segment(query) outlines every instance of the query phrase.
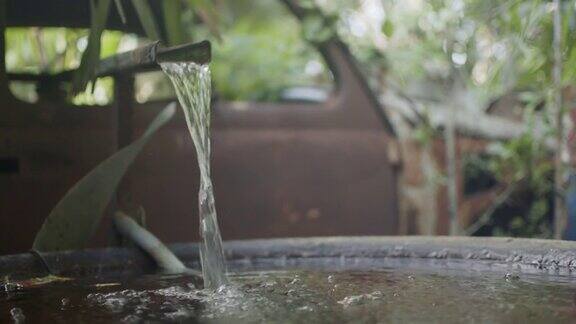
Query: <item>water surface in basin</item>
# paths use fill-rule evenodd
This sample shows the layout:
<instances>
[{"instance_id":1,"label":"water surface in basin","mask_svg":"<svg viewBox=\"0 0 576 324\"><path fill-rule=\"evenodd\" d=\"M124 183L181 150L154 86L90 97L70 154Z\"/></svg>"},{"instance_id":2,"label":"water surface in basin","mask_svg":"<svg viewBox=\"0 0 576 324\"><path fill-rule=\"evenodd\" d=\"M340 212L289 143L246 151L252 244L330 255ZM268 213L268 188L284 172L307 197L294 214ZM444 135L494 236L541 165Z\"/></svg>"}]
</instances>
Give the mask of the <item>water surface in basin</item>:
<instances>
[{"instance_id":1,"label":"water surface in basin","mask_svg":"<svg viewBox=\"0 0 576 324\"><path fill-rule=\"evenodd\" d=\"M111 278L95 280L76 280L20 289L4 294L0 300L0 323L23 320L27 322L70 322L74 323L145 322L222 322L311 323L334 322L443 322L573 322L576 318L576 283L573 278L562 276L537 276L522 274L483 273L472 275L400 269L383 269L375 271L331 271L299 270L244 272L232 274L232 285L217 291L193 289L187 277L142 276L137 278Z\"/></svg>"}]
</instances>

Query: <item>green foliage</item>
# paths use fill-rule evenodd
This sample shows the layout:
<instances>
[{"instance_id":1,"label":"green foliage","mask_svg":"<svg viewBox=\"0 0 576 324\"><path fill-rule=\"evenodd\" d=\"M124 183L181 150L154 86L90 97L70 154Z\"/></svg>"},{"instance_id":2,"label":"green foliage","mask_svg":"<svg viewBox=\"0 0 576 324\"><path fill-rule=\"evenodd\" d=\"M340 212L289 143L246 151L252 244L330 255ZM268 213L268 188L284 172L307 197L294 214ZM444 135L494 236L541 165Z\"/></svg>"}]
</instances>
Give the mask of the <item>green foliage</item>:
<instances>
[{"instance_id":1,"label":"green foliage","mask_svg":"<svg viewBox=\"0 0 576 324\"><path fill-rule=\"evenodd\" d=\"M214 60L227 63L212 65L217 92L222 98L233 100L261 100L274 101L279 99L280 92L286 87L309 84L307 75L303 73L311 55L305 43L292 42L292 44L285 44L286 40L291 41L293 37L298 38L298 34L288 35L282 26L272 26L267 30L261 30L257 32L242 30L246 27L239 24L233 32L237 35L228 39L214 50ZM259 51L253 51L256 47Z\"/></svg>"},{"instance_id":2,"label":"green foliage","mask_svg":"<svg viewBox=\"0 0 576 324\"><path fill-rule=\"evenodd\" d=\"M81 52L77 45L80 39L87 36L87 32L82 30L61 28L8 28L6 34L7 49L5 58L7 70L12 72L31 73L53 73L60 72L67 69L77 68L80 62Z\"/></svg>"},{"instance_id":3,"label":"green foliage","mask_svg":"<svg viewBox=\"0 0 576 324\"><path fill-rule=\"evenodd\" d=\"M416 127L412 135L415 140L419 142L422 146L426 146L430 145L434 138L437 138L437 136L441 135L440 131L431 124L430 119L428 114L423 114L422 116L424 119Z\"/></svg>"},{"instance_id":4,"label":"green foliage","mask_svg":"<svg viewBox=\"0 0 576 324\"><path fill-rule=\"evenodd\" d=\"M221 35L219 23L220 22L219 15L212 1L210 0L188 0L189 6L195 10L202 21L208 28L212 35L213 35L218 39L216 40L221 40Z\"/></svg>"},{"instance_id":5,"label":"green foliage","mask_svg":"<svg viewBox=\"0 0 576 324\"><path fill-rule=\"evenodd\" d=\"M314 12L304 17L302 23L303 38L309 42L315 44L319 44L324 43L331 39L335 37L336 30L334 26L336 19L326 17L320 13Z\"/></svg>"},{"instance_id":6,"label":"green foliage","mask_svg":"<svg viewBox=\"0 0 576 324\"><path fill-rule=\"evenodd\" d=\"M305 42L302 37L303 28L299 23L279 2L266 0L257 1L241 1L230 3L230 14L221 18L229 22L222 27L223 37L223 42L213 44L213 62L219 62L211 65L216 92L221 98L231 100L242 100L275 101L279 100L281 91L287 88L295 86L312 86L320 84L329 87L331 83L330 77L323 60L315 50L313 46Z\"/></svg>"},{"instance_id":7,"label":"green foliage","mask_svg":"<svg viewBox=\"0 0 576 324\"><path fill-rule=\"evenodd\" d=\"M88 45L82 56L81 62L74 75L72 89L72 93L75 94L85 90L89 82L94 80L97 64L100 58L101 36L106 26L110 8L111 0L91 0L91 26L88 41ZM132 0L132 4L147 37L152 40L163 40L156 18L147 0ZM195 10L209 28L214 36L220 39L219 28L217 22L217 17L215 8L210 0L188 0L189 10ZM166 32L168 40L171 44L184 40L183 35L180 30L184 24L181 19L181 14L176 14L179 8L178 3L163 4L164 14L170 14L166 28ZM125 14L121 1L115 1L116 9L123 20L125 20ZM171 2L175 0L168 0L165 2Z\"/></svg>"},{"instance_id":8,"label":"green foliage","mask_svg":"<svg viewBox=\"0 0 576 324\"><path fill-rule=\"evenodd\" d=\"M17 27L7 29L6 36L7 49L6 54L6 61L7 71L15 73L30 73L35 74L44 73L53 74L78 68L84 50L87 46L88 30L61 28L40 28L36 27L26 28ZM99 79L93 86L93 92L82 92L70 99L75 105L100 105L109 103L112 97L113 87L113 80L109 78ZM121 41L130 37L116 31L104 31L101 36L100 59L117 53ZM17 98L27 102L35 102L39 99L36 90L36 84L28 82L19 82L11 81L9 85L12 92Z\"/></svg>"},{"instance_id":9,"label":"green foliage","mask_svg":"<svg viewBox=\"0 0 576 324\"><path fill-rule=\"evenodd\" d=\"M180 0L165 0L162 2L163 8L163 12L165 25L165 29L167 37L166 45L172 46L184 43L186 39L182 24L181 22L182 4Z\"/></svg>"},{"instance_id":10,"label":"green foliage","mask_svg":"<svg viewBox=\"0 0 576 324\"><path fill-rule=\"evenodd\" d=\"M162 15L166 23L163 31L159 30L155 16L150 11L148 0L132 0L149 38L160 39L165 33L167 44L174 45L193 39L216 38L232 44L222 44L220 59L234 61L234 50L239 50L247 66L260 71L257 62L262 61L271 76L265 79L258 71L254 83L244 75L245 68L234 62L234 68L224 68L233 74L216 73L215 83L221 90L223 97L231 99L277 98L281 88L294 85L323 84L329 81L324 72L313 75L302 75L306 65L319 59L312 49L302 50L302 37L313 43L321 43L337 34L349 44L378 92L383 90L381 82L384 78L402 87L409 96L436 99L440 96L449 97L449 84L457 72L463 75L468 88L480 98L479 103L487 102L514 89L543 93L550 83L552 21L549 1L539 0L464 0L406 1L394 0L364 2L359 0L299 1L309 14L300 25L293 18L278 1L252 1L242 0L221 2L206 0L162 0ZM570 67L576 65L575 0L563 1L563 44L566 63L564 82L568 84L576 80L576 70ZM98 57L96 40L89 41L77 78L75 90L81 90L93 78L92 67ZM94 0L93 26L90 39L99 37L98 29L105 19L110 0ZM276 65L267 63L273 59L262 58L259 52L278 53L277 48L289 50L287 61L276 60ZM115 0L115 9L122 16L122 1ZM254 50L253 44L263 46L262 50ZM367 3L377 4L381 7L369 7ZM223 85L232 80L235 86ZM382 9L382 16L373 14ZM422 84L426 84L426 91L421 91ZM239 67L240 75L234 73ZM301 55L300 60L292 55ZM481 104L478 110L486 108Z\"/></svg>"},{"instance_id":11,"label":"green foliage","mask_svg":"<svg viewBox=\"0 0 576 324\"><path fill-rule=\"evenodd\" d=\"M553 194L553 167L549 152L543 144L528 133L520 137L503 144L498 144L494 151L496 153L489 162L487 168L496 176L498 181L507 185L516 187L516 195L523 196L522 201L528 204L521 209L526 212L516 215L509 215L511 220L508 224L500 222L493 229L493 235L506 236L539 237L550 237L552 231L551 226L547 218L550 214L550 200Z\"/></svg>"},{"instance_id":12,"label":"green foliage","mask_svg":"<svg viewBox=\"0 0 576 324\"><path fill-rule=\"evenodd\" d=\"M117 11L123 23L126 23L127 21L126 16L121 0L114 0Z\"/></svg>"},{"instance_id":13,"label":"green foliage","mask_svg":"<svg viewBox=\"0 0 576 324\"><path fill-rule=\"evenodd\" d=\"M381 92L393 85L420 105L450 105L455 100L454 85L460 85L470 100L462 109L484 112L489 103L507 93L520 93L526 109L530 111L543 103L551 102L553 86L551 71L553 64L552 36L554 7L552 1L538 0L416 0L412 1L388 0L366 2L358 1L322 1L323 11L339 15L338 33L352 48L355 55L360 61L376 92ZM550 234L550 200L553 194L551 154L543 143L557 132L550 114L539 113L547 128L544 138L535 138L528 133L519 138L497 146L496 153L483 167L501 182L518 188L507 202L513 205L514 198L530 204L517 209L518 215L512 217L507 224L498 223L493 234L532 236L546 236ZM561 1L562 22L562 51L564 56L563 85L573 84L576 80L576 40L575 25L576 0ZM434 135L425 123L415 130L414 137L425 143ZM372 54L374 50L381 52L380 56Z\"/></svg>"},{"instance_id":14,"label":"green foliage","mask_svg":"<svg viewBox=\"0 0 576 324\"><path fill-rule=\"evenodd\" d=\"M530 134L525 134L518 138L502 144L497 144L496 150L497 152L496 158L492 160L489 166L490 170L494 173L500 182L510 184L522 181L536 192L539 196L547 193L551 190L552 186L550 179L550 175L553 169L547 149L541 144L539 140L534 139Z\"/></svg>"},{"instance_id":15,"label":"green foliage","mask_svg":"<svg viewBox=\"0 0 576 324\"><path fill-rule=\"evenodd\" d=\"M390 38L391 37L393 36L394 29L394 25L391 19L386 19L382 25L381 30L383 34Z\"/></svg>"},{"instance_id":16,"label":"green foliage","mask_svg":"<svg viewBox=\"0 0 576 324\"><path fill-rule=\"evenodd\" d=\"M256 1L240 0L226 3L217 9L212 1L165 0L161 3L166 23L163 27L169 45L175 45L193 40L210 39L214 29L205 23L206 19L217 25L219 33L223 35L223 41L213 43L214 61L219 62L212 65L215 91L220 97L230 100L279 100L281 92L285 89L296 86L322 86L328 89L332 81L322 58L302 37L305 32L301 25L279 1L260 0ZM8 35L7 67L10 72L53 73L79 68L81 60L96 62L95 57L87 49L96 50L94 42L87 46L90 31L84 30L57 28L9 28ZM138 39L135 35L125 35L119 32L102 31L98 59L130 49L147 40ZM137 95L138 100L173 97L173 91L164 77L150 74L138 76ZM81 105L106 104L111 101L113 89L113 79L101 78L92 87L92 91L81 91L70 99L73 103ZM20 98L29 102L36 102L37 96L34 85L26 83L11 83L10 88ZM90 69L86 67L78 69L78 73L88 73ZM124 10L116 4L111 10ZM41 52L46 58L44 63L39 56ZM324 35L319 41L327 39L331 35ZM91 81L93 77L84 76L85 80Z\"/></svg>"},{"instance_id":17,"label":"green foliage","mask_svg":"<svg viewBox=\"0 0 576 324\"><path fill-rule=\"evenodd\" d=\"M71 188L51 212L37 234L33 244L33 249L40 252L64 250L81 249L85 247L97 227L106 207L116 191L117 186L131 164L154 133L170 120L174 116L176 109L176 104L172 103L163 110L154 120L143 135L136 141L120 150L101 163Z\"/></svg>"},{"instance_id":18,"label":"green foliage","mask_svg":"<svg viewBox=\"0 0 576 324\"><path fill-rule=\"evenodd\" d=\"M401 86L408 95L415 98L430 100L438 100L438 92L442 98L450 97L451 82L458 77L466 83L466 87L478 97L478 111L485 109L483 104L514 90L541 92L551 85L552 47L552 5L550 1L540 0L437 0L433 1L417 0L412 1L388 0L366 2L355 0L321 2L325 13L339 16L337 27L338 33L352 48L368 76L377 80L384 75L388 81ZM563 77L565 85L576 81L576 53L574 49L576 42L575 24L576 0L562 1L563 24L562 39L563 52L566 59ZM385 71L378 71L379 57L368 53L375 49L382 53L390 63ZM380 92L387 86L381 83L373 82L376 91Z\"/></svg>"},{"instance_id":19,"label":"green foliage","mask_svg":"<svg viewBox=\"0 0 576 324\"><path fill-rule=\"evenodd\" d=\"M72 83L72 93L77 94L85 89L88 83L94 79L97 65L100 58L101 40L101 36L105 28L109 11L111 0L99 0L97 4L94 4L94 0L91 0L91 26L86 49L83 53L80 64L74 75Z\"/></svg>"},{"instance_id":20,"label":"green foliage","mask_svg":"<svg viewBox=\"0 0 576 324\"><path fill-rule=\"evenodd\" d=\"M142 25L147 37L152 40L162 40L161 36L156 19L148 2L148 0L132 0L132 4L136 10L139 20Z\"/></svg>"}]
</instances>

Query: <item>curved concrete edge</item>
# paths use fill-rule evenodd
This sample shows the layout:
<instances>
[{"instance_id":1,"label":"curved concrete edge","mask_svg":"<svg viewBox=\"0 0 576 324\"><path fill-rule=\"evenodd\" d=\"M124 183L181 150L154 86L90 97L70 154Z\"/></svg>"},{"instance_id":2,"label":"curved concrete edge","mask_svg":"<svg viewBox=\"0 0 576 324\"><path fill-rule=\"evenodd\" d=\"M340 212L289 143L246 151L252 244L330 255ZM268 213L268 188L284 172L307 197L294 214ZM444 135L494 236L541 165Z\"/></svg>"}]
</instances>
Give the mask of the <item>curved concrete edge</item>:
<instances>
[{"instance_id":1,"label":"curved concrete edge","mask_svg":"<svg viewBox=\"0 0 576 324\"><path fill-rule=\"evenodd\" d=\"M397 258L444 259L479 260L494 261L524 265L549 270L576 270L576 242L567 241L513 238L449 237L403 236L395 237L332 237L300 238L240 241L229 242L231 249L227 249L227 255L233 259L248 255L255 257L338 257Z\"/></svg>"},{"instance_id":2,"label":"curved concrete edge","mask_svg":"<svg viewBox=\"0 0 576 324\"><path fill-rule=\"evenodd\" d=\"M227 259L232 262L236 260L257 259L292 258L296 259L348 257L383 259L384 258L404 258L437 260L441 259L474 261L479 260L499 262L549 271L571 272L576 269L576 242L548 240L505 238L397 236L396 236L388 237L323 237L249 240L228 241L224 243ZM106 248L89 250L56 252L43 254L43 258L53 272L61 275L84 275L91 276L133 274L153 272L155 267L152 261L139 250L127 248ZM46 275L46 268L38 257L30 253L16 255L0 256L0 278L6 276L19 278ZM199 258L197 243L176 243L168 247L183 261L189 265L197 265Z\"/></svg>"}]
</instances>

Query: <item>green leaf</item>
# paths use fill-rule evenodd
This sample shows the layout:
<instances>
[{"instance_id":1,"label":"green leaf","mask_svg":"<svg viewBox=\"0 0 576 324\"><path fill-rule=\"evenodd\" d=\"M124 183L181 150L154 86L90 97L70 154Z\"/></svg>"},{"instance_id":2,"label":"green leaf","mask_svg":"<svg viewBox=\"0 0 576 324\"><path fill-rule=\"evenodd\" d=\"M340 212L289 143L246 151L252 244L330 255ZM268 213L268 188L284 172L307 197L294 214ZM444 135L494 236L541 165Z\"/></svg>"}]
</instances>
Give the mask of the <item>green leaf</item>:
<instances>
[{"instance_id":1,"label":"green leaf","mask_svg":"<svg viewBox=\"0 0 576 324\"><path fill-rule=\"evenodd\" d=\"M116 4L117 11L120 17L123 24L126 24L127 21L125 13L123 6L121 2L121 0L115 0L115 6Z\"/></svg>"},{"instance_id":2,"label":"green leaf","mask_svg":"<svg viewBox=\"0 0 576 324\"><path fill-rule=\"evenodd\" d=\"M63 250L80 249L85 247L99 223L105 209L113 196L120 181L136 157L155 132L170 120L174 116L176 109L176 103L171 103L155 118L146 131L138 140L120 150L100 164L73 186L51 212L37 234L33 244L33 249L40 252Z\"/></svg>"},{"instance_id":3,"label":"green leaf","mask_svg":"<svg viewBox=\"0 0 576 324\"><path fill-rule=\"evenodd\" d=\"M87 47L82 55L81 62L73 77L72 86L72 93L77 94L85 90L88 83L89 82L94 79L96 68L100 59L101 37L106 25L110 6L112 0L99 0L96 5L93 0L91 2L91 25Z\"/></svg>"},{"instance_id":4,"label":"green leaf","mask_svg":"<svg viewBox=\"0 0 576 324\"><path fill-rule=\"evenodd\" d=\"M314 0L300 0L299 2L298 0L298 4L301 8L310 9L317 9L317 8L316 4Z\"/></svg>"},{"instance_id":5,"label":"green leaf","mask_svg":"<svg viewBox=\"0 0 576 324\"><path fill-rule=\"evenodd\" d=\"M165 0L162 2L163 8L164 19L165 25L165 29L167 37L167 45L172 46L184 43L185 39L182 22L180 18L182 10L181 3L179 0Z\"/></svg>"},{"instance_id":6,"label":"green leaf","mask_svg":"<svg viewBox=\"0 0 576 324\"><path fill-rule=\"evenodd\" d=\"M389 38L392 37L392 36L394 32L394 26L391 20L390 19L386 19L383 23L381 27L381 32Z\"/></svg>"},{"instance_id":7,"label":"green leaf","mask_svg":"<svg viewBox=\"0 0 576 324\"><path fill-rule=\"evenodd\" d=\"M329 40L335 36L335 29L331 25L327 23L325 17L320 14L308 14L302 21L302 27L304 39L312 43L317 44L325 42Z\"/></svg>"},{"instance_id":8,"label":"green leaf","mask_svg":"<svg viewBox=\"0 0 576 324\"><path fill-rule=\"evenodd\" d=\"M101 44L100 57L105 58L113 55L117 53L119 45L123 36L123 34L119 32L112 32L106 31L108 32L103 33L101 39Z\"/></svg>"},{"instance_id":9,"label":"green leaf","mask_svg":"<svg viewBox=\"0 0 576 324\"><path fill-rule=\"evenodd\" d=\"M197 13L199 17L202 21L209 29L211 34L215 36L219 40L221 40L221 35L219 25L219 21L217 11L213 4L210 0L188 0L188 3L193 10Z\"/></svg>"},{"instance_id":10,"label":"green leaf","mask_svg":"<svg viewBox=\"0 0 576 324\"><path fill-rule=\"evenodd\" d=\"M161 40L159 29L154 15L151 9L147 0L131 0L145 33L148 38L155 41L157 40Z\"/></svg>"}]
</instances>

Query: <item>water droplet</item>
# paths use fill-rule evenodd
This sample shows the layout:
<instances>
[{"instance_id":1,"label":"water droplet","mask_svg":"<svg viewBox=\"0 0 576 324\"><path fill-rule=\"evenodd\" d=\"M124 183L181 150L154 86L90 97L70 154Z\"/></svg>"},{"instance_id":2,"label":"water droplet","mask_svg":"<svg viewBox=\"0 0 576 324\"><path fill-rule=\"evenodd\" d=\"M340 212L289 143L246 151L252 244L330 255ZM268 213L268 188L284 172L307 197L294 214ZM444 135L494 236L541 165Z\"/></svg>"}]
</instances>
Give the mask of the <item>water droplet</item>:
<instances>
[{"instance_id":1,"label":"water droplet","mask_svg":"<svg viewBox=\"0 0 576 324\"><path fill-rule=\"evenodd\" d=\"M66 297L65 297L61 299L61 309L63 309L69 306L70 304L70 299Z\"/></svg>"},{"instance_id":2,"label":"water droplet","mask_svg":"<svg viewBox=\"0 0 576 324\"><path fill-rule=\"evenodd\" d=\"M6 282L4 285L4 289L6 293L14 292L23 289L23 286L21 284L14 282Z\"/></svg>"},{"instance_id":3,"label":"water droplet","mask_svg":"<svg viewBox=\"0 0 576 324\"><path fill-rule=\"evenodd\" d=\"M348 296L337 302L345 307L346 307L363 304L367 302L379 300L379 299L383 298L383 293L380 291L377 291L367 294L351 296Z\"/></svg>"},{"instance_id":4,"label":"water droplet","mask_svg":"<svg viewBox=\"0 0 576 324\"><path fill-rule=\"evenodd\" d=\"M519 280L520 278L519 274L515 273L506 273L504 277L506 281Z\"/></svg>"},{"instance_id":5,"label":"water droplet","mask_svg":"<svg viewBox=\"0 0 576 324\"><path fill-rule=\"evenodd\" d=\"M23 312L20 308L15 307L10 310L10 313L12 318L15 323L24 323L25 319L25 316Z\"/></svg>"},{"instance_id":6,"label":"water droplet","mask_svg":"<svg viewBox=\"0 0 576 324\"><path fill-rule=\"evenodd\" d=\"M366 296L370 297L368 298L374 300L375 300L379 299L383 297L383 293L380 291L375 291L370 294Z\"/></svg>"}]
</instances>

